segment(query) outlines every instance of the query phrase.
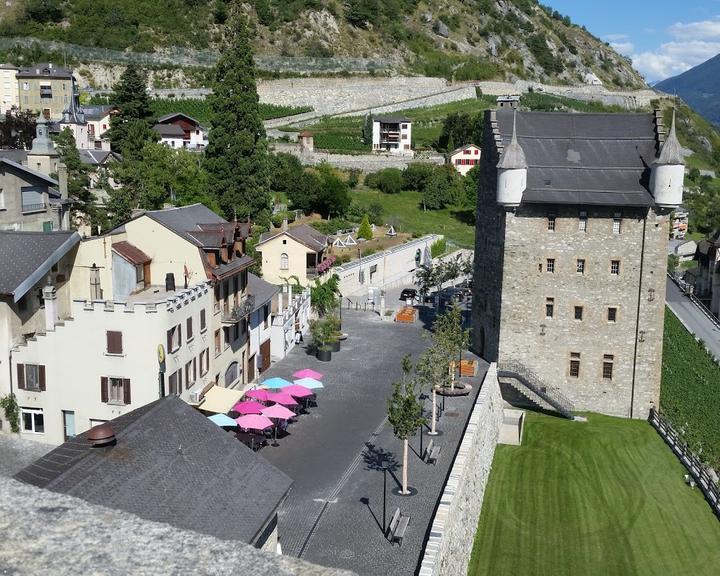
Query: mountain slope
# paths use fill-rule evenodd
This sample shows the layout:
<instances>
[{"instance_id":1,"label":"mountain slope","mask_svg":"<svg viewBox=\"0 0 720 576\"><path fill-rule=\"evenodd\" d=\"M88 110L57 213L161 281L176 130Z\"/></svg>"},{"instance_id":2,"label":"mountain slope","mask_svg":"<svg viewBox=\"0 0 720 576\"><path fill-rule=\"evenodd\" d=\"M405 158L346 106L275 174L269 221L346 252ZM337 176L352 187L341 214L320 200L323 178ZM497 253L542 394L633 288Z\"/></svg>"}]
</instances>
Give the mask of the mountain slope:
<instances>
[{"instance_id":1,"label":"mountain slope","mask_svg":"<svg viewBox=\"0 0 720 576\"><path fill-rule=\"evenodd\" d=\"M382 61L384 69L464 80L496 79L503 80L522 79L581 85L591 73L609 87L636 88L645 86L642 79L632 68L630 61L556 11L542 6L535 0L248 0L242 4L252 26L257 55L267 57L348 57ZM0 37L31 37L80 45L139 52L166 52L173 47L216 50L230 2L219 0L15 0L0 7Z\"/></svg>"},{"instance_id":2,"label":"mountain slope","mask_svg":"<svg viewBox=\"0 0 720 576\"><path fill-rule=\"evenodd\" d=\"M677 76L665 80L655 85L655 88L664 92L678 95L694 109L710 122L720 126L720 53L714 57L696 66Z\"/></svg>"}]
</instances>

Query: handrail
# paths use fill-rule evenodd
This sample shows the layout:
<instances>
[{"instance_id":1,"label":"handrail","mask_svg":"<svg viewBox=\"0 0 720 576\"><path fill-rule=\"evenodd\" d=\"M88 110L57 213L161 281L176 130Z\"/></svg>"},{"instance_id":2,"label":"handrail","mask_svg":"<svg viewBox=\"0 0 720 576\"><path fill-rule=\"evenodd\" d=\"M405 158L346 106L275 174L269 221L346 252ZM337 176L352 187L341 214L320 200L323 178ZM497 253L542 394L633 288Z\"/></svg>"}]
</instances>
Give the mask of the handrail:
<instances>
[{"instance_id":1,"label":"handrail","mask_svg":"<svg viewBox=\"0 0 720 576\"><path fill-rule=\"evenodd\" d=\"M572 418L572 412L575 410L573 404L557 387L545 384L539 376L521 363L514 361L507 361L498 364L498 376L520 377L524 385L567 417Z\"/></svg>"},{"instance_id":2,"label":"handrail","mask_svg":"<svg viewBox=\"0 0 720 576\"><path fill-rule=\"evenodd\" d=\"M720 328L720 321L702 301L691 291L686 288L691 285L668 272L667 275L698 309L704 315L717 327Z\"/></svg>"}]
</instances>

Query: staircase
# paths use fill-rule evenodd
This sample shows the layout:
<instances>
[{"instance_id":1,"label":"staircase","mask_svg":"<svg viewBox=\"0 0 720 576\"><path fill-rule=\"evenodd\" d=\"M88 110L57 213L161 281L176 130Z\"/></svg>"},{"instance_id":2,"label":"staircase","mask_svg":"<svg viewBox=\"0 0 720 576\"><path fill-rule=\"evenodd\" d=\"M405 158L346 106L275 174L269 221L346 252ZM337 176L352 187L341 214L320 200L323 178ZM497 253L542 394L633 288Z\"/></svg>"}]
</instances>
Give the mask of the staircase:
<instances>
[{"instance_id":1,"label":"staircase","mask_svg":"<svg viewBox=\"0 0 720 576\"><path fill-rule=\"evenodd\" d=\"M538 397L566 418L574 419L573 412L574 408L570 400L563 395L557 387L551 386L546 384L533 372L522 364L513 361L498 363L498 377L511 380L510 384L519 392L535 403L537 397Z\"/></svg>"}]
</instances>

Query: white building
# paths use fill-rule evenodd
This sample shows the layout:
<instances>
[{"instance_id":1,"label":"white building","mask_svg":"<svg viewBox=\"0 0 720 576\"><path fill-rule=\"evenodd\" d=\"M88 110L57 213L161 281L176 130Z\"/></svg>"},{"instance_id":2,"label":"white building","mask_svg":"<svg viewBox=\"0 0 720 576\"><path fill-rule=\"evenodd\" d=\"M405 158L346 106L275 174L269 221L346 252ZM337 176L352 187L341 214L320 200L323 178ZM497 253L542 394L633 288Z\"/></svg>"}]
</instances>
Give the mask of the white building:
<instances>
[{"instance_id":1,"label":"white building","mask_svg":"<svg viewBox=\"0 0 720 576\"><path fill-rule=\"evenodd\" d=\"M450 163L460 175L464 176L474 167L480 163L481 151L479 147L473 144L468 144L458 148L450 153L448 157Z\"/></svg>"},{"instance_id":2,"label":"white building","mask_svg":"<svg viewBox=\"0 0 720 576\"><path fill-rule=\"evenodd\" d=\"M159 118L153 128L160 136L161 142L173 148L186 148L192 150L200 150L206 147L208 142L207 130L201 126L199 122L193 118L183 113L170 113Z\"/></svg>"},{"instance_id":3,"label":"white building","mask_svg":"<svg viewBox=\"0 0 720 576\"><path fill-rule=\"evenodd\" d=\"M311 315L310 291L307 287L298 292L293 290L289 285L285 285L277 298L277 307L272 319L271 348L272 361L282 360L296 345L296 335L299 331L304 337L308 332Z\"/></svg>"},{"instance_id":4,"label":"white building","mask_svg":"<svg viewBox=\"0 0 720 576\"><path fill-rule=\"evenodd\" d=\"M4 114L9 110L19 107L19 100L18 83L16 75L20 68L10 64L0 64L0 114Z\"/></svg>"},{"instance_id":5,"label":"white building","mask_svg":"<svg viewBox=\"0 0 720 576\"><path fill-rule=\"evenodd\" d=\"M405 117L381 116L372 117L373 122L372 131L372 149L376 152L383 152L406 156L413 156L412 145L412 125L411 120Z\"/></svg>"}]
</instances>

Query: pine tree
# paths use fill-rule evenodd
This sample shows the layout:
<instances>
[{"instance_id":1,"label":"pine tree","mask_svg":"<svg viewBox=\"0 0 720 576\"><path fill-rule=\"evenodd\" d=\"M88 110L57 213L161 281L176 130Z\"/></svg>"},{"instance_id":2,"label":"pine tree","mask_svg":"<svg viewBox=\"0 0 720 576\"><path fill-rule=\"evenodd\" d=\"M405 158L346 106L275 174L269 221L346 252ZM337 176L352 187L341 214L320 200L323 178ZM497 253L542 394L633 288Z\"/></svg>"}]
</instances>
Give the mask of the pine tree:
<instances>
[{"instance_id":1,"label":"pine tree","mask_svg":"<svg viewBox=\"0 0 720 576\"><path fill-rule=\"evenodd\" d=\"M235 8L226 27L226 47L216 66L212 93L208 98L212 113L209 142L205 152L205 166L208 173L210 190L218 198L218 202L227 219L249 217L258 220L267 219L271 200L268 154L264 128L259 110L259 99L256 88L254 62L245 21Z\"/></svg>"},{"instance_id":2,"label":"pine tree","mask_svg":"<svg viewBox=\"0 0 720 576\"><path fill-rule=\"evenodd\" d=\"M358 230L358 237L363 238L370 241L373 237L373 232L369 222L369 218L366 213L363 217L362 221Z\"/></svg>"},{"instance_id":3,"label":"pine tree","mask_svg":"<svg viewBox=\"0 0 720 576\"><path fill-rule=\"evenodd\" d=\"M119 80L113 87L114 93L110 99L117 108L117 112L111 116L109 134L113 149L122 153L123 155L137 153L147 141L153 141L157 139L150 126L150 121L153 115L150 105L150 100L147 92L146 79L136 64L130 64L122 73Z\"/></svg>"}]
</instances>

